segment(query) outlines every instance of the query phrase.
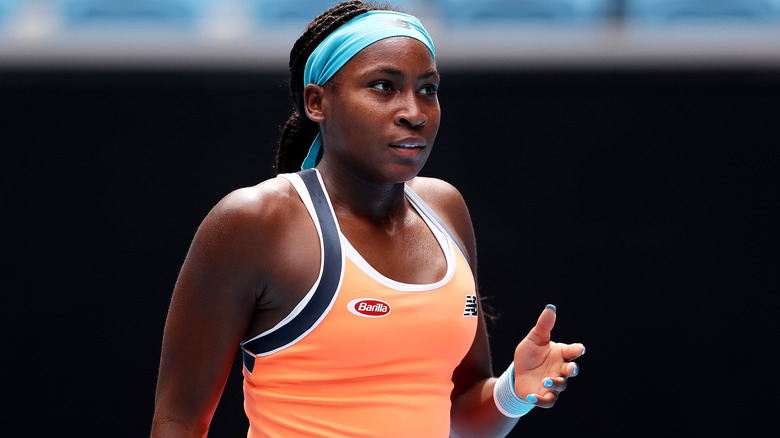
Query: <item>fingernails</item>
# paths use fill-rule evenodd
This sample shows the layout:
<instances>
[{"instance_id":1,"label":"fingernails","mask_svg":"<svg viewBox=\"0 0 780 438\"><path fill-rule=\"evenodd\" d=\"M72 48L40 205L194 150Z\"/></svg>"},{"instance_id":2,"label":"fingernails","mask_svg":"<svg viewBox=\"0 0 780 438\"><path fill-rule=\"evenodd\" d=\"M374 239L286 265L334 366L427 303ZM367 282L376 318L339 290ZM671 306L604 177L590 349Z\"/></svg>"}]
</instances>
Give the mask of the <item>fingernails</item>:
<instances>
[{"instance_id":1,"label":"fingernails","mask_svg":"<svg viewBox=\"0 0 780 438\"><path fill-rule=\"evenodd\" d=\"M581 356L585 354L586 350L586 349L583 345L583 349L581 353Z\"/></svg>"},{"instance_id":2,"label":"fingernails","mask_svg":"<svg viewBox=\"0 0 780 438\"><path fill-rule=\"evenodd\" d=\"M544 387L549 388L553 386L553 382L551 379L547 378L545 378L543 382Z\"/></svg>"},{"instance_id":3,"label":"fingernails","mask_svg":"<svg viewBox=\"0 0 780 438\"><path fill-rule=\"evenodd\" d=\"M573 371L571 375L574 376L578 375L579 369L577 365L575 363Z\"/></svg>"},{"instance_id":4,"label":"fingernails","mask_svg":"<svg viewBox=\"0 0 780 438\"><path fill-rule=\"evenodd\" d=\"M527 401L530 403L537 403L537 401L538 401L536 397L532 395L528 395L526 398L526 402Z\"/></svg>"},{"instance_id":5,"label":"fingernails","mask_svg":"<svg viewBox=\"0 0 780 438\"><path fill-rule=\"evenodd\" d=\"M545 307L547 308L551 308L554 312L558 313L557 312L556 306L552 304L549 304Z\"/></svg>"}]
</instances>

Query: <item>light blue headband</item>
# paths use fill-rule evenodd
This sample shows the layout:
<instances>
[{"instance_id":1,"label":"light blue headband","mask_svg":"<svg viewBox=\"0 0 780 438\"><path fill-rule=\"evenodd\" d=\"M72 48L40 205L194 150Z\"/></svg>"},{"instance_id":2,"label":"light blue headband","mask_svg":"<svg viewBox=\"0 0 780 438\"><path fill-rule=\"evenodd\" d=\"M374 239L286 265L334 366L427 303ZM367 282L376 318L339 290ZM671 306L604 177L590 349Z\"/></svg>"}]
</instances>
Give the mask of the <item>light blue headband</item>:
<instances>
[{"instance_id":1,"label":"light blue headband","mask_svg":"<svg viewBox=\"0 0 780 438\"><path fill-rule=\"evenodd\" d=\"M359 52L368 46L382 39L400 36L411 37L425 44L435 58L434 45L429 35L418 19L410 15L391 11L369 11L354 18L338 28L326 37L317 47L308 58L304 72L304 87L309 84L323 85L353 57ZM321 145L321 139L318 133L310 148L308 154L300 169L314 168Z\"/></svg>"}]
</instances>

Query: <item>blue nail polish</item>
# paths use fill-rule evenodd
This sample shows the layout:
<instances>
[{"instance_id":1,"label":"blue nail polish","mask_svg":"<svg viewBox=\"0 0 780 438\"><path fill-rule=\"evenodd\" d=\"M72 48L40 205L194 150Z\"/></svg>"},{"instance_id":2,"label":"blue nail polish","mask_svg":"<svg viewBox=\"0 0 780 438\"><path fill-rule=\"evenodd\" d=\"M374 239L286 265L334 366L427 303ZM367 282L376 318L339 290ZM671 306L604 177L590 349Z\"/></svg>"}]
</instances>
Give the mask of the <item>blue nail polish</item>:
<instances>
[{"instance_id":1,"label":"blue nail polish","mask_svg":"<svg viewBox=\"0 0 780 438\"><path fill-rule=\"evenodd\" d=\"M553 382L551 379L547 378L543 380L543 383L544 387L549 388L553 386Z\"/></svg>"},{"instance_id":2,"label":"blue nail polish","mask_svg":"<svg viewBox=\"0 0 780 438\"><path fill-rule=\"evenodd\" d=\"M585 354L586 350L586 349L583 345L583 349L581 355L581 356Z\"/></svg>"},{"instance_id":3,"label":"blue nail polish","mask_svg":"<svg viewBox=\"0 0 780 438\"><path fill-rule=\"evenodd\" d=\"M545 307L548 308L550 308L555 312L557 313L557 309L555 305L551 304L549 304Z\"/></svg>"},{"instance_id":4,"label":"blue nail polish","mask_svg":"<svg viewBox=\"0 0 780 438\"><path fill-rule=\"evenodd\" d=\"M537 403L537 398L532 395L528 395L526 398L526 400L530 403Z\"/></svg>"},{"instance_id":5,"label":"blue nail polish","mask_svg":"<svg viewBox=\"0 0 780 438\"><path fill-rule=\"evenodd\" d=\"M576 376L578 374L579 370L579 369L577 365L575 365L574 368L572 376Z\"/></svg>"}]
</instances>

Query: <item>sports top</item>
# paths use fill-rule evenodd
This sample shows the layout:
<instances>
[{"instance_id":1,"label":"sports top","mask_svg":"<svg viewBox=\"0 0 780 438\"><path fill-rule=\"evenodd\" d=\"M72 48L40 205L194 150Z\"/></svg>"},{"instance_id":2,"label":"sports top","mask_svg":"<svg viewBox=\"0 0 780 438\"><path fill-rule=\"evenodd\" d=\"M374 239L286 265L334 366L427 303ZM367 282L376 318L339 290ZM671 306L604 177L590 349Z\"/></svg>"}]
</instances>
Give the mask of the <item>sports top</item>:
<instances>
[{"instance_id":1,"label":"sports top","mask_svg":"<svg viewBox=\"0 0 780 438\"><path fill-rule=\"evenodd\" d=\"M248 437L394 437L405 436L448 437L450 432L450 400L453 372L471 347L477 328L477 300L474 279L466 259L445 224L406 186L407 199L428 225L438 241L447 261L447 271L442 279L432 284L405 284L385 277L369 265L342 234L318 171L311 169L292 174L279 175L292 183L311 215L320 237L321 261L319 278L306 296L287 317L274 327L252 339L242 342L245 408L250 424Z\"/></svg>"}]
</instances>

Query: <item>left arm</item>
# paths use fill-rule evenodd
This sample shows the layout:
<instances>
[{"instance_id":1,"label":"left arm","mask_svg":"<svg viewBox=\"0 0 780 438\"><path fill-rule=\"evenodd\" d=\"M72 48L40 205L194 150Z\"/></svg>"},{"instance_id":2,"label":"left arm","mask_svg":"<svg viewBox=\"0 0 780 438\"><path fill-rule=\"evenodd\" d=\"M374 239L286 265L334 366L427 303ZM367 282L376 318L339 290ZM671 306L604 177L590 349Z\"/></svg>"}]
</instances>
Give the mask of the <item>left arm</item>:
<instances>
[{"instance_id":1,"label":"left arm","mask_svg":"<svg viewBox=\"0 0 780 438\"><path fill-rule=\"evenodd\" d=\"M508 434L517 423L518 419L505 416L498 410L493 399L493 390L497 380L493 375L489 345L485 321L480 303L479 310L477 331L471 348L453 374L454 387L451 397L452 404L451 411L451 436L456 437L502 437Z\"/></svg>"},{"instance_id":2,"label":"left arm","mask_svg":"<svg viewBox=\"0 0 780 438\"><path fill-rule=\"evenodd\" d=\"M454 387L452 392L451 425L453 437L502 437L508 435L519 419L506 416L497 408L493 393L497 380L493 375L490 351L484 315L480 303L477 331L471 348L453 374ZM545 408L553 407L559 393L565 389L567 378L576 375L578 370L572 360L584 353L584 346L577 344L568 345L550 342L550 334L555 322L555 309L549 305L542 313L536 325L516 348L514 359L515 394L520 398L531 400L533 405ZM443 181L425 178L416 178L410 185L441 217L458 237L467 253L476 283L476 246L473 226L465 202L460 194L454 187Z\"/></svg>"},{"instance_id":3,"label":"left arm","mask_svg":"<svg viewBox=\"0 0 780 438\"><path fill-rule=\"evenodd\" d=\"M568 378L578 375L578 365L572 361L584 353L585 347L581 344L563 344L550 341L551 331L555 323L556 315L554 306L547 306L540 316L536 324L516 348L514 356L514 390L516 396L533 406L548 408L553 406L558 396L566 387ZM457 437L502 437L507 435L516 424L519 418L506 416L498 410L493 394L497 379L490 373L486 375L484 362L489 362L489 354L484 319L480 313L480 321L476 337L470 351L455 371L453 376L454 388L452 397L451 426L453 435Z\"/></svg>"}]
</instances>

